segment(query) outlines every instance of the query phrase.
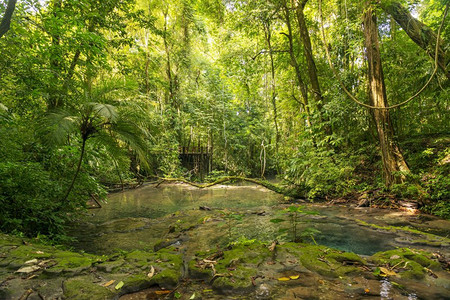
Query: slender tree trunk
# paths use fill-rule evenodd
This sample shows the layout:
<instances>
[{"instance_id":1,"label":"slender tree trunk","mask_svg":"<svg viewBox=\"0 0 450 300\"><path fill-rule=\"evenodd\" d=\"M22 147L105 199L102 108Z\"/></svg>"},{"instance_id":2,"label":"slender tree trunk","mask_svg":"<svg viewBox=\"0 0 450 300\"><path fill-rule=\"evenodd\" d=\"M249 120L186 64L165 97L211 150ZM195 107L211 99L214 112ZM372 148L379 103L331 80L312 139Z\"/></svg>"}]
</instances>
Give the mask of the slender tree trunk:
<instances>
[{"instance_id":1,"label":"slender tree trunk","mask_svg":"<svg viewBox=\"0 0 450 300\"><path fill-rule=\"evenodd\" d=\"M53 77L54 82L50 83L50 93L48 101L48 110L51 110L60 107L62 103L62 99L61 86L58 85L60 79L61 69L61 62L62 56L60 52L59 54L61 38L58 32L55 33L56 29L54 27L51 36L51 41L52 45L50 53L50 65ZM62 0L53 0L51 6L52 11L53 9L53 18L57 19L59 14L62 9Z\"/></svg>"},{"instance_id":2,"label":"slender tree trunk","mask_svg":"<svg viewBox=\"0 0 450 300\"><path fill-rule=\"evenodd\" d=\"M290 19L290 13L286 1L283 1L283 8L285 15L285 22L287 26L288 30L288 34L286 34L289 44L289 52L291 63L294 68L296 76L297 81L299 86L302 97L303 102L302 103L304 107L306 113L308 126L311 126L310 115L308 100L307 86L306 85L302 78L300 67L294 52L293 44L292 31L292 27Z\"/></svg>"},{"instance_id":3,"label":"slender tree trunk","mask_svg":"<svg viewBox=\"0 0 450 300\"><path fill-rule=\"evenodd\" d=\"M71 183L64 197L62 202L64 203L67 202L68 197L73 188L78 175L80 171L82 162L84 156L86 141L85 137L84 139L83 137L79 160L78 162L76 171Z\"/></svg>"},{"instance_id":4,"label":"slender tree trunk","mask_svg":"<svg viewBox=\"0 0 450 300\"><path fill-rule=\"evenodd\" d=\"M389 186L395 183L402 183L405 179L404 173L409 172L409 169L396 142L394 129L391 122L389 110L385 109L374 109L371 111L376 126L378 138L380 144L385 184ZM371 105L381 108L388 106L379 46L377 21L375 13L370 4L370 0L366 0L366 11L364 17L364 32L366 53L368 64L369 98Z\"/></svg>"},{"instance_id":5,"label":"slender tree trunk","mask_svg":"<svg viewBox=\"0 0 450 300\"><path fill-rule=\"evenodd\" d=\"M420 21L413 17L408 10L402 6L398 1L379 1L379 5L386 13L390 14L414 42L420 47L426 51L429 56L435 59L435 52L437 39L437 35L433 31L433 30ZM446 67L450 59L450 51L448 51L450 45L441 40L439 41L438 60L438 64L448 79L450 79L450 70Z\"/></svg>"},{"instance_id":6,"label":"slender tree trunk","mask_svg":"<svg viewBox=\"0 0 450 300\"><path fill-rule=\"evenodd\" d=\"M167 97L166 97L169 104L173 106L174 106L174 97L175 95L174 80L172 72L171 62L170 51L168 42L167 37L168 31L167 24L168 12L167 9L164 13L164 26L163 37L164 47L166 55L166 72L169 85L169 93Z\"/></svg>"},{"instance_id":7,"label":"slender tree trunk","mask_svg":"<svg viewBox=\"0 0 450 300\"><path fill-rule=\"evenodd\" d=\"M14 13L16 2L18 1L14 0L9 0L7 4L7 7L4 15L1 21L0 26L0 39L8 30L9 32L13 11Z\"/></svg>"},{"instance_id":8,"label":"slender tree trunk","mask_svg":"<svg viewBox=\"0 0 450 300\"><path fill-rule=\"evenodd\" d=\"M263 19L262 21L264 29L265 37L267 43L269 54L271 70L271 100L273 112L273 119L275 130L275 162L277 171L279 174L279 166L278 159L280 136L278 120L278 110L276 98L276 91L275 72L273 52L272 45L272 35L271 28L270 19Z\"/></svg>"},{"instance_id":9,"label":"slender tree trunk","mask_svg":"<svg viewBox=\"0 0 450 300\"><path fill-rule=\"evenodd\" d=\"M296 12L297 20L299 24L300 35L302 40L304 51L305 56L307 63L308 74L312 88L313 96L315 100L316 106L319 112L322 112L323 101L323 97L321 91L317 71L316 65L313 57L312 50L312 46L310 37L308 29L306 24L304 12L304 8L308 0L301 0L298 4L296 8Z\"/></svg>"},{"instance_id":10,"label":"slender tree trunk","mask_svg":"<svg viewBox=\"0 0 450 300\"><path fill-rule=\"evenodd\" d=\"M280 135L279 131L278 118L276 98L276 93L275 72L274 61L272 45L271 40L272 35L270 23L270 20L262 20L264 28L265 37L269 53L270 62L271 70L271 100L273 111L273 118L275 129L276 134L275 139L276 160L278 161L278 155L279 147ZM278 162L277 163L277 170L278 168Z\"/></svg>"},{"instance_id":11,"label":"slender tree trunk","mask_svg":"<svg viewBox=\"0 0 450 300\"><path fill-rule=\"evenodd\" d=\"M318 111L320 122L325 122L326 120L323 116L323 110L324 98L321 90L316 66L312 50L312 46L310 37L308 29L306 23L304 12L304 8L308 0L302 0L297 4L296 10L297 20L299 24L299 28L304 50L305 57L307 62L308 75L309 77L316 106ZM325 134L331 135L332 131L331 127L325 124L324 129Z\"/></svg>"}]
</instances>

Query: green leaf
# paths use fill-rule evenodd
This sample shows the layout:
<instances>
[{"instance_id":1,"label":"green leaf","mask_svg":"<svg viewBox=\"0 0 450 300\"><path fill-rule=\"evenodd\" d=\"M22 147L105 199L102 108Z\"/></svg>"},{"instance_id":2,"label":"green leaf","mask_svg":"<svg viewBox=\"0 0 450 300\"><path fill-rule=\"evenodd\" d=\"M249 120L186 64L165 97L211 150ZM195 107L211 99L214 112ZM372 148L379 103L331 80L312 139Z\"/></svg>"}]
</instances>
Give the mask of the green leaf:
<instances>
[{"instance_id":1,"label":"green leaf","mask_svg":"<svg viewBox=\"0 0 450 300\"><path fill-rule=\"evenodd\" d=\"M271 219L270 222L277 224L278 223L284 222L287 220L276 218L275 219Z\"/></svg>"},{"instance_id":2,"label":"green leaf","mask_svg":"<svg viewBox=\"0 0 450 300\"><path fill-rule=\"evenodd\" d=\"M115 287L116 290L118 290L122 288L124 284L123 280L122 282L121 280Z\"/></svg>"},{"instance_id":3,"label":"green leaf","mask_svg":"<svg viewBox=\"0 0 450 300\"><path fill-rule=\"evenodd\" d=\"M175 292L174 295L175 298L177 299L181 298L182 294L178 292Z\"/></svg>"}]
</instances>

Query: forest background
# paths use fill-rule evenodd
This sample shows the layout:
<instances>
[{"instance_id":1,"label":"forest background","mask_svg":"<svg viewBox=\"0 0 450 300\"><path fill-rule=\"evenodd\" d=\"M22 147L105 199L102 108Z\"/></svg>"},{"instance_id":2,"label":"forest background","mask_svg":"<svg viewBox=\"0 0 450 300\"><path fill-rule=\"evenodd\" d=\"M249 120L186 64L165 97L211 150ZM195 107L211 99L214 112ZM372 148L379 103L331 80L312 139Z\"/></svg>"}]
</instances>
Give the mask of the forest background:
<instances>
[{"instance_id":1,"label":"forest background","mask_svg":"<svg viewBox=\"0 0 450 300\"><path fill-rule=\"evenodd\" d=\"M296 191L297 195L311 200L368 197L389 205L400 199L414 200L424 211L450 218L449 137L450 28L445 23L449 0L381 0L377 1L333 0L314 1L302 0L175 0L171 1L151 0L6 0L0 4L0 231L62 242L66 222L79 214L90 197L104 198L111 185L153 178L183 178L199 181L198 174L182 167L179 157L179 147L202 146L213 150L211 170L205 180L212 181L227 174L257 178L277 176Z\"/></svg>"}]
</instances>

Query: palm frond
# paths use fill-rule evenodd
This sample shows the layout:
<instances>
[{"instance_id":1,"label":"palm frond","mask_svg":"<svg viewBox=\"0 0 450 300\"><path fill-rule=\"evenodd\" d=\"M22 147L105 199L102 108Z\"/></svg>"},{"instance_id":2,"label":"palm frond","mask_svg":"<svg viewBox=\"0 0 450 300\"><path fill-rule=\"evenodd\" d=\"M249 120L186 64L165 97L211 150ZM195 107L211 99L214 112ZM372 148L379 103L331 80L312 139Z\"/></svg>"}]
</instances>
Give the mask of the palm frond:
<instances>
[{"instance_id":1,"label":"palm frond","mask_svg":"<svg viewBox=\"0 0 450 300\"><path fill-rule=\"evenodd\" d=\"M49 145L56 144L60 144L64 143L69 135L77 132L80 121L80 115L73 114L71 111L65 110L56 110L49 113L39 122L37 130L39 135L41 136L45 144Z\"/></svg>"},{"instance_id":2,"label":"palm frond","mask_svg":"<svg viewBox=\"0 0 450 300\"><path fill-rule=\"evenodd\" d=\"M108 104L100 103L90 103L92 106L94 114L94 117L98 116L106 119L110 122L114 122L116 121L118 117L118 113L116 107L112 105Z\"/></svg>"}]
</instances>

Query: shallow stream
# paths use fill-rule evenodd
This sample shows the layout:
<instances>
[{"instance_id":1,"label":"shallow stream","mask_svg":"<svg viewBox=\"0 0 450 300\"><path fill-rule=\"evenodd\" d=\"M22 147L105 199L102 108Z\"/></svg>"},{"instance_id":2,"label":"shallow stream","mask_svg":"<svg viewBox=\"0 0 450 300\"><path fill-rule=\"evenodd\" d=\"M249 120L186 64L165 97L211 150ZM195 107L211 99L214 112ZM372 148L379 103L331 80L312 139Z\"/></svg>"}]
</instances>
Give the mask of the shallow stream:
<instances>
[{"instance_id":1,"label":"shallow stream","mask_svg":"<svg viewBox=\"0 0 450 300\"><path fill-rule=\"evenodd\" d=\"M200 189L186 185L172 184L160 186L148 185L138 189L112 194L108 198L101 209L93 209L73 227L72 234L78 241L72 245L77 249L100 254L111 253L117 250L151 249L162 240L169 238L173 231L189 232L189 236L174 241L179 244L183 243L193 251L206 250L222 246L239 239L257 239L265 241L292 239L294 225L298 236L313 228L315 234L302 237L304 241L317 243L341 250L366 255L399 247L414 247L432 251L448 252L448 244L434 241L428 242L429 237L406 231L384 230L368 226L362 226L360 221L381 226L391 226L415 228L448 237L450 230L450 222L429 216L417 215L411 213L369 208L353 208L302 203L307 211L316 211L319 215L308 215L298 214L295 224L287 213L283 213L283 209L292 205L285 202L283 196L257 186L216 186L206 189ZM272 223L270 219L285 219L283 223ZM284 237L280 233L283 228L287 229Z\"/></svg>"},{"instance_id":2,"label":"shallow stream","mask_svg":"<svg viewBox=\"0 0 450 300\"><path fill-rule=\"evenodd\" d=\"M88 214L71 227L71 234L78 240L72 244L75 249L97 254L112 254L118 251L156 250L173 245L183 257L185 282L177 289L185 296L200 291L211 293L206 299L224 299L224 294L213 292L207 284L189 280L187 264L201 251L205 253L214 253L230 244L257 239L269 245L275 240L281 242L301 238L302 242L315 243L368 257L377 252L404 247L426 250L437 255L449 255L449 238L450 222L435 217L400 211L305 203L289 203L280 195L258 186L215 186L204 190L179 184L157 185L147 185L138 189L112 194L100 209L91 209ZM278 265L269 263L259 267L262 275L254 284L256 289L248 298L236 294L226 299L344 299L348 297L361 299L442 299L450 288L449 272L439 273L439 278L429 276L425 279L402 281L403 287L394 288L388 278L381 280L358 277L341 277L331 280L315 275L311 272L301 273L301 280L294 285L278 285L277 274L290 268L282 262ZM151 299L156 291L151 289L123 296L122 300ZM314 211L318 214L306 214L298 213L294 222L292 213L285 212L288 207L304 205L303 212ZM274 219L285 219L283 223L270 222Z\"/></svg>"}]
</instances>

